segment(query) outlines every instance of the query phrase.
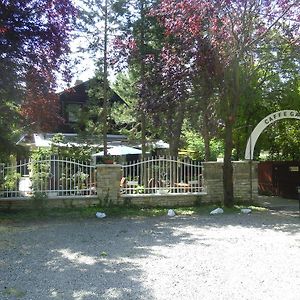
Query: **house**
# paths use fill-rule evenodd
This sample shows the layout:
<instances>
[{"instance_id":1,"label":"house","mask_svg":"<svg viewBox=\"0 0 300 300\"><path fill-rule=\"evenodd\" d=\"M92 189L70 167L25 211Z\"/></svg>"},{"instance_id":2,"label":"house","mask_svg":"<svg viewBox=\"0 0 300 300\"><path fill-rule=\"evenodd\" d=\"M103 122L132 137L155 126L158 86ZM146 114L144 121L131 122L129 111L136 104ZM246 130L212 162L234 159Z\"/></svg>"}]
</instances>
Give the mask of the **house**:
<instances>
[{"instance_id":1,"label":"house","mask_svg":"<svg viewBox=\"0 0 300 300\"><path fill-rule=\"evenodd\" d=\"M101 90L103 87L102 81L94 78L84 82L78 80L74 87L65 90L59 94L59 98L61 107L61 114L65 121L64 124L60 125L57 129L58 132L67 133L74 133L81 130L85 130L85 123L89 108L93 105L102 107L103 103L103 99L101 99L101 96L96 97L95 94L101 95ZM116 103L123 104L127 106L126 102L115 92L111 88L109 91L109 105ZM109 119L108 127L114 131L119 130L113 120ZM96 122L99 116L94 115L90 115L89 118Z\"/></svg>"},{"instance_id":2,"label":"house","mask_svg":"<svg viewBox=\"0 0 300 300\"><path fill-rule=\"evenodd\" d=\"M103 85L101 81L94 78L84 82L78 80L73 88L69 88L59 93L59 100L61 117L65 120L62 124L58 124L56 128L52 132L40 133L26 133L22 135L16 145L24 146L27 148L46 147L50 147L52 143L52 139L56 133L60 133L62 135L64 142L64 146L72 146L88 144L90 145L94 144L99 148L102 143L102 136L93 136L88 133L82 134L77 134L84 132L86 121L90 120L96 123L101 122L98 115L88 113L91 106L100 107L103 105L103 98L93 96L91 92L101 95L101 89ZM108 143L116 145L122 144L127 141L127 137L123 135L118 134L118 128L114 121L109 117L108 124L109 132L107 136ZM126 102L115 92L111 88L108 93L109 97L109 105L116 103L127 106Z\"/></svg>"},{"instance_id":3,"label":"house","mask_svg":"<svg viewBox=\"0 0 300 300\"><path fill-rule=\"evenodd\" d=\"M100 97L93 97L93 92L101 95L102 82L94 78L84 82L76 82L75 86L59 93L59 99L61 115L65 121L56 128L53 132L24 134L16 144L30 149L40 147L48 148L53 144L52 140L56 133L60 133L64 143L55 143L62 147L80 146L85 145L95 146L98 150L102 148L103 139L101 135L94 136L85 130L86 121L89 120L96 122L101 122L98 115L89 114L89 110L92 106L99 107L103 106L103 99ZM129 144L126 136L118 134L120 128L115 123L110 117L108 123L109 132L107 138L109 147L114 147L126 145L141 148L141 145ZM159 140L157 143L151 143L147 145L152 154L157 155L165 155L169 145ZM110 88L109 93L109 104L118 103L122 105L127 106L126 102L114 91ZM128 152L128 160L138 159L141 152L133 154Z\"/></svg>"}]
</instances>

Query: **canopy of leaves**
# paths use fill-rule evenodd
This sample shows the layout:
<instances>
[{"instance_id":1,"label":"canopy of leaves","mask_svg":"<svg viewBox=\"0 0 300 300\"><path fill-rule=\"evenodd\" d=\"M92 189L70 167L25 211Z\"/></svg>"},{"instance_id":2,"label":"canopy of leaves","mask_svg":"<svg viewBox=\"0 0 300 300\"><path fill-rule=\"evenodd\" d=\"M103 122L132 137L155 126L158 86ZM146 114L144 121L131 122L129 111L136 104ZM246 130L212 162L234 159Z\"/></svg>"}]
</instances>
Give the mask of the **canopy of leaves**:
<instances>
[{"instance_id":1,"label":"canopy of leaves","mask_svg":"<svg viewBox=\"0 0 300 300\"><path fill-rule=\"evenodd\" d=\"M1 74L0 89L1 93L7 93L13 91L21 87L24 82L25 77L29 68L35 68L38 73L46 82L54 84L54 71L57 71L61 65L65 54L69 52L69 33L71 29L72 19L75 13L71 0L17 0L11 1L0 1L0 76Z\"/></svg>"},{"instance_id":2,"label":"canopy of leaves","mask_svg":"<svg viewBox=\"0 0 300 300\"><path fill-rule=\"evenodd\" d=\"M66 56L69 51L69 36L75 11L71 0L2 0L0 3L0 98L1 112L4 107L7 114L6 116L9 122L0 124L0 131L5 131L1 138L5 140L4 144L7 151L10 149L9 144L14 140L14 136L19 126L25 124L20 122L20 109L11 109L15 103L20 104L22 101L23 116L25 116L29 124L33 123L41 125L39 120L43 120L44 125L49 121L56 122L58 118L54 118L53 112L56 110L56 104L52 95L48 98L45 96L54 89L56 81L55 74L67 62Z\"/></svg>"}]
</instances>

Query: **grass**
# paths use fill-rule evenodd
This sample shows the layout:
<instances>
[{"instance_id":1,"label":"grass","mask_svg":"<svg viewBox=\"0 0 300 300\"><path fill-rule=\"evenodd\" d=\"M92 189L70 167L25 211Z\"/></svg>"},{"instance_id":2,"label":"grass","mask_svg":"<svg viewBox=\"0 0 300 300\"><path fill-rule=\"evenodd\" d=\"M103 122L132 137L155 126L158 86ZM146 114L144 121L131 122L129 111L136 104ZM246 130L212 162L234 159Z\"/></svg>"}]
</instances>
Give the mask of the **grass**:
<instances>
[{"instance_id":1,"label":"grass","mask_svg":"<svg viewBox=\"0 0 300 300\"><path fill-rule=\"evenodd\" d=\"M21 298L25 296L26 294L26 292L12 287L13 288L5 288L4 292L2 293L7 296L11 296L15 298Z\"/></svg>"},{"instance_id":2,"label":"grass","mask_svg":"<svg viewBox=\"0 0 300 300\"><path fill-rule=\"evenodd\" d=\"M118 206L102 207L92 206L94 207L74 208L57 208L38 210L25 210L0 212L0 223L5 223L27 221L35 221L57 219L61 219L65 220L70 219L90 219L94 218L97 211L105 212L108 218L114 217L118 218L127 217L134 218L149 217L162 216L166 215L169 208L161 207L163 208L149 208L127 207ZM210 212L218 206L210 204L190 207L177 207L173 208L177 215L187 216L196 215L209 215ZM254 206L237 205L232 208L223 208L225 214L238 213L241 208L248 207L255 211L264 211L265 209L260 207Z\"/></svg>"}]
</instances>

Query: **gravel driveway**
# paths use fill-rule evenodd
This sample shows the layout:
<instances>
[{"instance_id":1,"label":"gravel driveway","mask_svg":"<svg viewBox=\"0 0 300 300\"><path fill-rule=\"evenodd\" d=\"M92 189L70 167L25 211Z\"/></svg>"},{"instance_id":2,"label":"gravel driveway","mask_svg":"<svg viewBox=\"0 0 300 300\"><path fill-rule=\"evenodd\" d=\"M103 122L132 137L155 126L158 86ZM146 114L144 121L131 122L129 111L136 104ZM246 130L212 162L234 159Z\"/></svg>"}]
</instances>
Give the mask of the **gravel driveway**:
<instances>
[{"instance_id":1,"label":"gravel driveway","mask_svg":"<svg viewBox=\"0 0 300 300\"><path fill-rule=\"evenodd\" d=\"M32 299L36 300L59 299L92 299L252 299L278 299L283 300L299 299L300 291L300 226L299 217L294 213L268 211L266 212L255 212L249 215L235 213L215 216L194 216L158 217L134 219L120 219L114 218L62 221L58 220L6 225L0 224L0 299Z\"/></svg>"}]
</instances>

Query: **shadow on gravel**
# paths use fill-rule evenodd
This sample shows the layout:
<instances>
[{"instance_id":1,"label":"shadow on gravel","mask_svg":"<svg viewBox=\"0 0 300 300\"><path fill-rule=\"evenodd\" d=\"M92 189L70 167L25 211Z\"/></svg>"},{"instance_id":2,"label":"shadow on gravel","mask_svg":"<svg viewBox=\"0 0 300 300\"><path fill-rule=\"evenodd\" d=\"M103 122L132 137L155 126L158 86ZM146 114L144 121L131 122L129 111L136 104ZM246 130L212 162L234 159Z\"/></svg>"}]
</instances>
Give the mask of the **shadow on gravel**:
<instances>
[{"instance_id":1,"label":"shadow on gravel","mask_svg":"<svg viewBox=\"0 0 300 300\"><path fill-rule=\"evenodd\" d=\"M160 247L171 248L179 244L187 245L196 243L200 247L213 247L218 235L209 236L209 232L219 232L219 229L241 228L280 231L290 234L295 234L299 232L300 226L299 217L292 214L280 214L269 210L268 212L258 212L248 215L234 213L217 216L179 216L174 218L158 217L135 219L118 219L58 221L42 222L40 224L28 223L18 227L11 226L7 231L0 231L1 242L0 247L1 256L0 261L0 299L14 299L16 291L22 294L21 299L72 299L85 300L108 299L156 299L151 288L151 283L143 284L148 280L145 271L151 257L165 256L159 252ZM144 262L145 266L141 268Z\"/></svg>"}]
</instances>

